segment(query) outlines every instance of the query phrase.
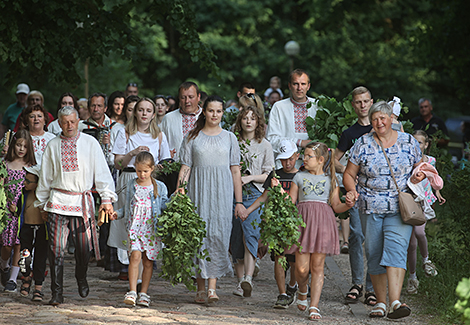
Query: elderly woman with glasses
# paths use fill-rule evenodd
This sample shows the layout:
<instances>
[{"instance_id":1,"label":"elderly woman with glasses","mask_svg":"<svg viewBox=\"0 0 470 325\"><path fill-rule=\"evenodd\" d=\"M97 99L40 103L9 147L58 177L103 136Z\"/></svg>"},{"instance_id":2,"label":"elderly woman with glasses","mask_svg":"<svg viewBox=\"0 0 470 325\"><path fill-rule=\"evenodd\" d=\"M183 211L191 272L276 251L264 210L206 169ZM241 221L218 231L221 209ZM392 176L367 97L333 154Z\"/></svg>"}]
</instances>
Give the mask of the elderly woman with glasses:
<instances>
[{"instance_id":1,"label":"elderly woman with glasses","mask_svg":"<svg viewBox=\"0 0 470 325\"><path fill-rule=\"evenodd\" d=\"M422 173L418 173L416 178L411 176L414 168L420 163L421 153L418 142L409 134L392 130L392 109L386 102L382 101L374 104L370 109L369 114L373 132L364 135L356 141L350 152L350 157L343 178L343 183L346 190L351 191L355 194L354 198L359 209L362 226L365 237L365 249L369 271L378 302L370 313L370 317L384 317L386 313L387 283L389 300L391 304L388 318L396 319L408 316L411 312L410 308L399 300L406 270L407 256L407 251L412 230L412 226L403 222L399 210L398 194L384 151L389 158L393 172L401 191L407 191L407 182L410 176L413 183L417 183L425 177ZM356 189L356 176L357 178L357 192Z\"/></svg>"}]
</instances>

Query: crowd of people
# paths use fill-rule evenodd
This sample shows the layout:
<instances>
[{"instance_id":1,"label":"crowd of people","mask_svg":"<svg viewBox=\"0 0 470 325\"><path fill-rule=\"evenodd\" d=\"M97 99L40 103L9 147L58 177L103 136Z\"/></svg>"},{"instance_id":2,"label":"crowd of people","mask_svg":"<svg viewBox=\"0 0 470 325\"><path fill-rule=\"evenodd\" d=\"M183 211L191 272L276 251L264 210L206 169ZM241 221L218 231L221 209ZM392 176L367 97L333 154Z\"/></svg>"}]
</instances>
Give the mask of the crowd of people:
<instances>
[{"instance_id":1,"label":"crowd of people","mask_svg":"<svg viewBox=\"0 0 470 325\"><path fill-rule=\"evenodd\" d=\"M129 290L122 301L129 305L150 306L151 300L148 290L156 260L163 243L156 233L157 220L172 195L168 188L177 188L176 192L187 193L206 225L206 236L200 250L207 250L210 260L197 260L195 303L218 302L217 279L235 273L237 278L232 294L249 298L255 288L254 279L259 271L258 260L266 254L268 248L260 243L260 205L268 199L267 192L279 184L297 207L306 227L300 229L299 245L286 248L285 253L290 269L290 279L286 282L286 273L278 261L280 257L271 253L278 293L274 308L285 309L295 303L313 321L322 318L319 307L324 278L325 256L336 255L345 249L349 252L352 286L345 298L346 303L356 303L363 294L365 281L365 303L373 307L369 317L403 318L411 313L410 307L399 301L408 263L410 274L407 286L408 293L416 293L419 285L416 275L417 245L420 249L425 275L434 276L438 273L428 256L425 226L412 226L403 222L400 213L397 190L422 189L426 217L433 218L432 204L437 200L444 203L433 157L427 155L428 135L440 130L446 135L445 125L433 114L431 100L423 98L419 102L421 116L413 121L417 130L413 136L404 132L400 121L400 103L398 97L390 102L374 102L370 91L362 86L353 89L351 103L357 115L357 122L342 133L336 150L308 138L306 117L315 118L318 108L316 99L306 96L311 86L309 73L297 68L288 76L289 97L284 98L279 77L273 77L261 100L252 83L244 82L238 89L237 100L227 105L220 96L204 94L195 82L183 82L178 89L177 104L172 96L139 97L137 84L129 83L124 92L94 93L87 99L78 99L68 91L59 97L55 119L44 107L44 96L38 91L30 91L27 84L18 84L15 102L5 112L0 129L3 140L3 155L8 175L4 182L11 195L7 202L8 223L3 231L0 265L1 281L6 292L16 292L35 301L42 301L46 264L48 258L52 294L49 305L63 304L64 256L68 245L75 247L75 276L80 297L89 295L87 276L89 262L93 258L108 271L119 272L119 279L129 281ZM179 161L181 165L176 184L166 184L154 178L154 170L161 168L161 161ZM349 211L349 218L342 222L343 242L341 247L335 214ZM222 128L222 118L228 112L236 115L235 124ZM96 223L100 215L109 216L110 223ZM363 243L368 270L364 276ZM23 281L18 289L19 272ZM390 306L387 311L387 293Z\"/></svg>"}]
</instances>

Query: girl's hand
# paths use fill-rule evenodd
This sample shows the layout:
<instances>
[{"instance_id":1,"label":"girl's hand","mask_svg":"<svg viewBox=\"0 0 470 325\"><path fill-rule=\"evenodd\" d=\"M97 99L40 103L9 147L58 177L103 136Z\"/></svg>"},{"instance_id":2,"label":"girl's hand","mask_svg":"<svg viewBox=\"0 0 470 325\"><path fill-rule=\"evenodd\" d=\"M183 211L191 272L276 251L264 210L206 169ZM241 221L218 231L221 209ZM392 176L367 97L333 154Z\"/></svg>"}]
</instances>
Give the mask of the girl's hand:
<instances>
[{"instance_id":1,"label":"girl's hand","mask_svg":"<svg viewBox=\"0 0 470 325\"><path fill-rule=\"evenodd\" d=\"M249 183L253 180L251 175L247 175L249 176L243 176L241 177L242 185L248 184Z\"/></svg>"},{"instance_id":2,"label":"girl's hand","mask_svg":"<svg viewBox=\"0 0 470 325\"><path fill-rule=\"evenodd\" d=\"M359 196L359 195L356 190L352 190L354 191L348 191L346 194L346 202L345 202L348 207L353 207L355 204Z\"/></svg>"},{"instance_id":3,"label":"girl's hand","mask_svg":"<svg viewBox=\"0 0 470 325\"><path fill-rule=\"evenodd\" d=\"M412 174L411 179L411 183L416 184L420 183L426 176L425 175L423 172L417 172L416 175L413 176Z\"/></svg>"},{"instance_id":4,"label":"girl's hand","mask_svg":"<svg viewBox=\"0 0 470 325\"><path fill-rule=\"evenodd\" d=\"M135 156L141 152L147 151L147 152L149 151L149 147L145 146L140 146L131 151L131 155L134 156Z\"/></svg>"},{"instance_id":5,"label":"girl's hand","mask_svg":"<svg viewBox=\"0 0 470 325\"><path fill-rule=\"evenodd\" d=\"M157 164L156 166L155 164L156 171L159 171L163 169L163 165L161 164Z\"/></svg>"},{"instance_id":6,"label":"girl's hand","mask_svg":"<svg viewBox=\"0 0 470 325\"><path fill-rule=\"evenodd\" d=\"M171 159L172 157L173 159L176 153L176 149L174 149L170 150Z\"/></svg>"},{"instance_id":7,"label":"girl's hand","mask_svg":"<svg viewBox=\"0 0 470 325\"><path fill-rule=\"evenodd\" d=\"M441 196L443 195L441 195L439 190L436 190L436 196L438 199L440 205L444 205L442 204L446 203L446 199Z\"/></svg>"},{"instance_id":8,"label":"girl's hand","mask_svg":"<svg viewBox=\"0 0 470 325\"><path fill-rule=\"evenodd\" d=\"M109 220L116 220L118 215L117 216L117 212L114 211L113 214L111 214L108 216Z\"/></svg>"},{"instance_id":9,"label":"girl's hand","mask_svg":"<svg viewBox=\"0 0 470 325\"><path fill-rule=\"evenodd\" d=\"M245 221L247 218L249 214L248 213L246 209L244 210L246 211L240 212L239 213L238 218L239 218L243 221Z\"/></svg>"},{"instance_id":10,"label":"girl's hand","mask_svg":"<svg viewBox=\"0 0 470 325\"><path fill-rule=\"evenodd\" d=\"M185 189L183 187L179 187L175 192L175 193L179 193L184 195L185 193Z\"/></svg>"},{"instance_id":11,"label":"girl's hand","mask_svg":"<svg viewBox=\"0 0 470 325\"><path fill-rule=\"evenodd\" d=\"M11 205L10 204L9 209L11 213L15 213L17 210L17 206L15 205Z\"/></svg>"},{"instance_id":12,"label":"girl's hand","mask_svg":"<svg viewBox=\"0 0 470 325\"><path fill-rule=\"evenodd\" d=\"M246 209L244 205L240 204L236 204L235 209L235 216L237 216L244 221L246 219L245 212L246 214ZM241 216L245 216L243 220Z\"/></svg>"}]
</instances>

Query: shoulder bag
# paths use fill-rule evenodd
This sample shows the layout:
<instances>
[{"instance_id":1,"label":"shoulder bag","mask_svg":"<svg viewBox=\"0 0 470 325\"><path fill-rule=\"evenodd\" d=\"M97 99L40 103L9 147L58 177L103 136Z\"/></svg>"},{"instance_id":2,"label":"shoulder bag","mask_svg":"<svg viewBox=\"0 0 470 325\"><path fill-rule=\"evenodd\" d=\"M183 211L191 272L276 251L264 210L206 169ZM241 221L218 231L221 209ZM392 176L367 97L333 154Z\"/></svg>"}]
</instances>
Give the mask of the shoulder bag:
<instances>
[{"instance_id":1,"label":"shoulder bag","mask_svg":"<svg viewBox=\"0 0 470 325\"><path fill-rule=\"evenodd\" d=\"M403 222L415 226L419 226L425 223L426 219L422 208L420 204L414 200L413 196L409 193L400 191L393 172L391 164L385 151L381 140L376 136L388 164L394 182L398 192L398 195L400 212Z\"/></svg>"}]
</instances>

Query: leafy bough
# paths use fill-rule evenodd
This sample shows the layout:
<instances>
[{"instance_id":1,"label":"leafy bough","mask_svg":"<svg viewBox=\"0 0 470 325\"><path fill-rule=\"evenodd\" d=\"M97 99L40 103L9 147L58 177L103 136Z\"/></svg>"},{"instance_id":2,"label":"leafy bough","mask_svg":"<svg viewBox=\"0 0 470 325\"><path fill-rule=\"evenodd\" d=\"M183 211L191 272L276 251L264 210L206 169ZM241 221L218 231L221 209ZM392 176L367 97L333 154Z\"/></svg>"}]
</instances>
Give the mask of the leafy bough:
<instances>
[{"instance_id":1,"label":"leafy bough","mask_svg":"<svg viewBox=\"0 0 470 325\"><path fill-rule=\"evenodd\" d=\"M300 252L302 249L299 242L300 233L299 228L305 227L305 223L300 215L296 206L292 201L290 197L287 193L283 192L280 184L268 190L268 198L265 204L261 205L261 221L259 225L261 232L261 240L263 244L268 245L270 250L274 253L274 256L280 256L279 261L283 268L287 270L287 262L285 256L283 256L284 250L289 248L294 244L298 245ZM255 221L251 224L255 227L257 224Z\"/></svg>"},{"instance_id":2,"label":"leafy bough","mask_svg":"<svg viewBox=\"0 0 470 325\"><path fill-rule=\"evenodd\" d=\"M206 236L206 224L196 212L196 208L189 198L186 194L176 193L168 204L166 208L158 219L158 229L157 234L161 237L162 241L165 246L160 253L159 257L162 261L162 269L160 275L164 279L169 280L172 285L183 283L189 290L196 291L192 278L196 276L196 272L199 268L195 262L195 258L210 260L207 256L207 250L201 251L200 249Z\"/></svg>"}]
</instances>

